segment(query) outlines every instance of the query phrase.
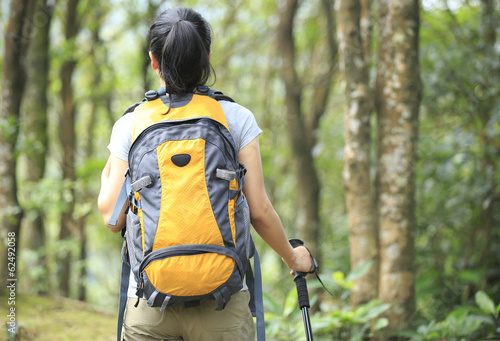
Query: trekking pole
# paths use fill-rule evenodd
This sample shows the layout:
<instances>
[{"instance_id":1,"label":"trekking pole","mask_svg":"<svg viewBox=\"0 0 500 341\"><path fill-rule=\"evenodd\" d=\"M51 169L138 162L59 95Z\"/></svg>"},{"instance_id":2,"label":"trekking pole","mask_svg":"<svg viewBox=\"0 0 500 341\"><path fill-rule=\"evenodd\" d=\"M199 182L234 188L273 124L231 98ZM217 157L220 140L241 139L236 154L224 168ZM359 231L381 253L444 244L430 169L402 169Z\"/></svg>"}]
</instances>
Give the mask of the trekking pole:
<instances>
[{"instance_id":1,"label":"trekking pole","mask_svg":"<svg viewBox=\"0 0 500 341\"><path fill-rule=\"evenodd\" d=\"M298 299L299 307L302 311L303 318L307 341L312 341L313 339L312 329L310 319L309 311L310 305L307 286L306 277L307 273L303 272L294 271L295 273L294 281L296 285L298 295ZM289 241L292 247L295 248L304 245L303 241L299 239L290 239ZM315 268L317 268L316 261L311 255Z\"/></svg>"}]
</instances>

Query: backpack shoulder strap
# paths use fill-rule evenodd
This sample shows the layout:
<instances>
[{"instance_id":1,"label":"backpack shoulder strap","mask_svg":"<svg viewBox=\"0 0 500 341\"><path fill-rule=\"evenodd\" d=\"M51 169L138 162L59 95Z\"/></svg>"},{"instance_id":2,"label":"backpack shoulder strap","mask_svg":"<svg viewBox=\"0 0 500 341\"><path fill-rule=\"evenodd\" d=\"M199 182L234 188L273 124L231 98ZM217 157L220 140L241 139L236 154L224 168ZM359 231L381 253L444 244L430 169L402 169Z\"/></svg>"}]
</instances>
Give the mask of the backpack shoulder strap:
<instances>
[{"instance_id":1,"label":"backpack shoulder strap","mask_svg":"<svg viewBox=\"0 0 500 341\"><path fill-rule=\"evenodd\" d=\"M249 303L249 307L251 311L253 317L256 317L256 323L257 341L265 341L265 326L264 313L263 298L262 279L259 255L258 254L257 249L255 249L254 258L254 266L255 278L249 261L248 262L246 273L246 283L250 293L251 297Z\"/></svg>"},{"instance_id":2,"label":"backpack shoulder strap","mask_svg":"<svg viewBox=\"0 0 500 341\"><path fill-rule=\"evenodd\" d=\"M220 91L212 89L207 86L199 86L196 93L199 94L208 96L218 101L224 101L235 102L232 98L226 95L225 95ZM149 98L148 100L148 95L152 96L154 95L150 95L150 93L155 92L156 95L158 93L154 91L148 91L145 98L141 101L135 103L127 108L124 112L122 116L134 111L136 107L143 103L153 99L155 98Z\"/></svg>"},{"instance_id":3,"label":"backpack shoulder strap","mask_svg":"<svg viewBox=\"0 0 500 341\"><path fill-rule=\"evenodd\" d=\"M133 112L137 106L138 106L148 100L145 97L142 101L138 102L135 103L127 108L122 115L123 116L124 116L129 113Z\"/></svg>"},{"instance_id":4,"label":"backpack shoulder strap","mask_svg":"<svg viewBox=\"0 0 500 341\"><path fill-rule=\"evenodd\" d=\"M117 334L117 341L121 341L123 321L124 317L124 313L127 300L127 295L129 283L129 278L131 269L129 264L122 260L122 266L120 282L120 287L119 304L118 311Z\"/></svg>"},{"instance_id":5,"label":"backpack shoulder strap","mask_svg":"<svg viewBox=\"0 0 500 341\"><path fill-rule=\"evenodd\" d=\"M226 95L225 95L220 91L212 89L207 86L199 86L196 93L199 94L208 96L218 101L224 101L235 102L232 98Z\"/></svg>"}]
</instances>

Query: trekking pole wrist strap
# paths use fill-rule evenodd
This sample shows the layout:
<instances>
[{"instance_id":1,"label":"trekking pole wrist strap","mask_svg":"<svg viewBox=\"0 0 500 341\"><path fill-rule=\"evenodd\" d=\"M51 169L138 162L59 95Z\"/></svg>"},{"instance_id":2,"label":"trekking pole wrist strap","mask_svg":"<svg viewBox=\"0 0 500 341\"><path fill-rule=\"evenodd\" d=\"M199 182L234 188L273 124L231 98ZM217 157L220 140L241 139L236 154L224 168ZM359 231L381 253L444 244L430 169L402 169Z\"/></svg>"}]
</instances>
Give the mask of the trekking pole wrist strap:
<instances>
[{"instance_id":1,"label":"trekking pole wrist strap","mask_svg":"<svg viewBox=\"0 0 500 341\"><path fill-rule=\"evenodd\" d=\"M305 273L310 274L311 274L316 272L318 268L318 264L316 260L313 256L310 250L305 246L303 241L299 239L295 238L291 238L293 239L289 239L289 242L293 248L296 248L300 246L303 246L308 250L312 265L310 270L307 272Z\"/></svg>"},{"instance_id":2,"label":"trekking pole wrist strap","mask_svg":"<svg viewBox=\"0 0 500 341\"><path fill-rule=\"evenodd\" d=\"M326 288L326 287L319 276L318 271L319 267L317 261L313 256L310 250L306 247L310 255L312 263L313 263L312 270L306 273L298 273L298 275L296 271L296 277L305 277L306 274L310 274L315 273L316 276L318 280L325 290L326 291L332 296L334 295ZM304 243L302 240L295 238L291 238L293 239L289 239L289 242L293 248L300 247L298 246L303 246L305 247Z\"/></svg>"},{"instance_id":3,"label":"trekking pole wrist strap","mask_svg":"<svg viewBox=\"0 0 500 341\"><path fill-rule=\"evenodd\" d=\"M312 254L307 247L306 248L309 252L310 257L312 265L311 268L308 273L311 274L311 273L315 273L318 268L318 264L316 260L312 255Z\"/></svg>"}]
</instances>

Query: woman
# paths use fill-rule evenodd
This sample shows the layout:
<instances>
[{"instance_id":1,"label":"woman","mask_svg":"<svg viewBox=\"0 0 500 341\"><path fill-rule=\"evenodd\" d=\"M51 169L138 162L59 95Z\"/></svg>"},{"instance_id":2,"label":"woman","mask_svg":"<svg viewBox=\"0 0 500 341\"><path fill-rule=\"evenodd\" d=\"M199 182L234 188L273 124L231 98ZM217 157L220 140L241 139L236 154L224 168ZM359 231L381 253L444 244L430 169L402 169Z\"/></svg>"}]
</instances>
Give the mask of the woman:
<instances>
[{"instance_id":1,"label":"woman","mask_svg":"<svg viewBox=\"0 0 500 341\"><path fill-rule=\"evenodd\" d=\"M248 307L249 295L248 290L243 290L233 295L226 308L221 311L214 311L214 302L209 300L194 308L171 307L162 312L158 309L147 306L145 300L140 300L137 308L132 307L137 299L135 293L137 284L132 276L129 290L127 308L125 313L123 329L123 340L255 340L253 320ZM165 89L169 108L187 102L197 87L205 84L213 72L210 62L211 48L211 32L208 24L199 13L187 8L174 8L161 13L151 26L149 33L151 66L158 76L161 87ZM308 250L304 246L293 249L288 242L282 224L265 191L260 152L259 141L260 130L252 113L238 104L225 101L220 101L222 108L237 148L240 162L247 168L243 190L249 205L252 225L265 242L277 252L292 271L308 272L313 266ZM111 155L103 171L98 206L105 223L112 232L120 232L125 225L125 215L123 211L115 227L108 224L123 181L123 175L128 167L128 154L132 137L132 115L128 114L117 121L113 128L109 147Z\"/></svg>"}]
</instances>

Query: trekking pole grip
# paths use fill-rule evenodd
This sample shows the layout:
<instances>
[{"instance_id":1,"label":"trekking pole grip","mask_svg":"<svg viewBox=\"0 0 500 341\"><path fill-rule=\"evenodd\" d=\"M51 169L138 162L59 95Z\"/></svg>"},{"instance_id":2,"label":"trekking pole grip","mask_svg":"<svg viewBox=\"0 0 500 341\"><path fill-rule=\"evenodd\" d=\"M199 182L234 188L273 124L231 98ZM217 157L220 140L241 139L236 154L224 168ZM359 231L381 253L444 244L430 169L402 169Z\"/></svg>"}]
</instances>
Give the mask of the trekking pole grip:
<instances>
[{"instance_id":1,"label":"trekking pole grip","mask_svg":"<svg viewBox=\"0 0 500 341\"><path fill-rule=\"evenodd\" d=\"M296 276L294 280L295 281L298 295L298 301L300 310L301 309L306 308L304 307L310 308L310 304L309 299L307 284L305 277L300 277Z\"/></svg>"},{"instance_id":2,"label":"trekking pole grip","mask_svg":"<svg viewBox=\"0 0 500 341\"><path fill-rule=\"evenodd\" d=\"M298 295L298 299L300 310L306 307L310 309L310 305L306 278L307 273L304 272L294 271L295 273L294 281L296 285ZM299 239L289 239L290 244L294 248L304 245L303 241Z\"/></svg>"}]
</instances>

